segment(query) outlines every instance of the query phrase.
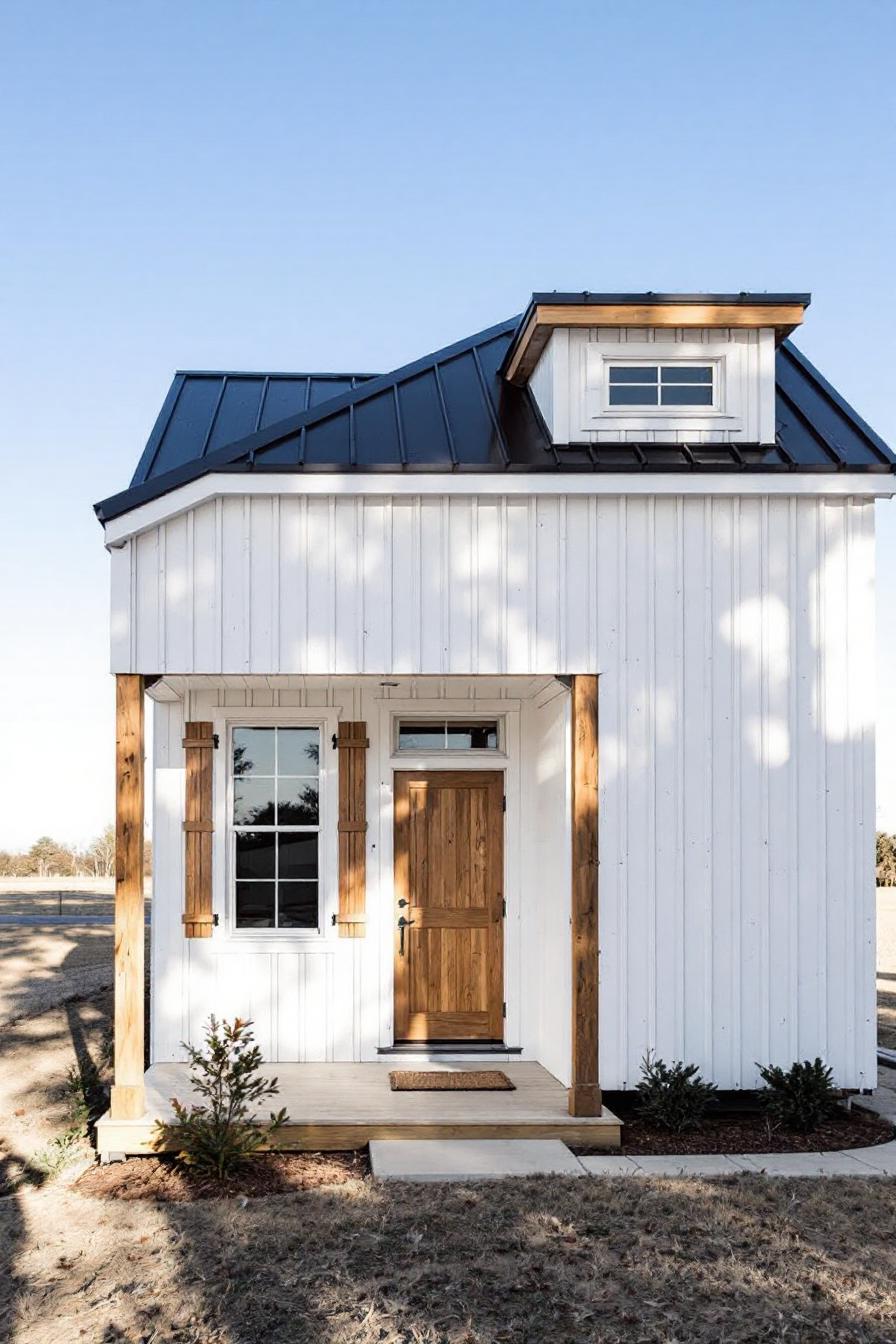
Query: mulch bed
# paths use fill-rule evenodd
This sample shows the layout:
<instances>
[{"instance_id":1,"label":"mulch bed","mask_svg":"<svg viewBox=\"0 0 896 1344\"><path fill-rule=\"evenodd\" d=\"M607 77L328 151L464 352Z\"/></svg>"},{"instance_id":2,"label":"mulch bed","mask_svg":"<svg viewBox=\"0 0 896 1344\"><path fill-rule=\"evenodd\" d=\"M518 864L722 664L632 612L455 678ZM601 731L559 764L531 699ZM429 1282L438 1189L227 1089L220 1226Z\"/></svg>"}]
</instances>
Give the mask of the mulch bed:
<instances>
[{"instance_id":1,"label":"mulch bed","mask_svg":"<svg viewBox=\"0 0 896 1344\"><path fill-rule=\"evenodd\" d=\"M893 1126L877 1116L855 1109L838 1111L811 1133L805 1134L782 1128L772 1129L762 1111L709 1118L696 1130L674 1133L646 1123L635 1112L619 1117L624 1120L621 1153L628 1156L651 1155L819 1152L866 1147L889 1141L893 1136ZM575 1147L577 1153L598 1153L603 1150Z\"/></svg>"},{"instance_id":2,"label":"mulch bed","mask_svg":"<svg viewBox=\"0 0 896 1344\"><path fill-rule=\"evenodd\" d=\"M223 1181L203 1175L182 1166L171 1157L136 1157L102 1166L98 1164L85 1171L72 1186L75 1191L90 1198L110 1200L151 1200L163 1203L177 1203L242 1196L249 1198L291 1193L345 1184L366 1177L370 1170L366 1152L302 1152L298 1153L264 1153L251 1160L239 1174Z\"/></svg>"}]
</instances>

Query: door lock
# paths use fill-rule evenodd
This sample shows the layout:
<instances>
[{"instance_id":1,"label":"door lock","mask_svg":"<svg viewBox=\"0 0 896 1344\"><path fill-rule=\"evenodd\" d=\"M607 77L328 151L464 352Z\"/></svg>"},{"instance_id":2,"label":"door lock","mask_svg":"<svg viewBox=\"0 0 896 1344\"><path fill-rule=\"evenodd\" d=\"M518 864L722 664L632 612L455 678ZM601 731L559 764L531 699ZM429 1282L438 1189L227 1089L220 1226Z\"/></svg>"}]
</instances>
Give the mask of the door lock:
<instances>
[{"instance_id":1,"label":"door lock","mask_svg":"<svg viewBox=\"0 0 896 1344\"><path fill-rule=\"evenodd\" d=\"M400 933L399 955L405 956L405 929L410 925L416 922L412 919L406 919L403 915L398 918L398 926Z\"/></svg>"}]
</instances>

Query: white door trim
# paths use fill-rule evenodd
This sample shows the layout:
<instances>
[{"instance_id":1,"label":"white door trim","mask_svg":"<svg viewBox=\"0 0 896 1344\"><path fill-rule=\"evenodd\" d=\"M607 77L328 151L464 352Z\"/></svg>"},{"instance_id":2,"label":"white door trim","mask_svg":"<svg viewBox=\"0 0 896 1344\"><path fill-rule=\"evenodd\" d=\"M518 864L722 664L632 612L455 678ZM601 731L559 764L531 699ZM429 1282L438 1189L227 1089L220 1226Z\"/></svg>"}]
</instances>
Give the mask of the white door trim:
<instances>
[{"instance_id":1,"label":"white door trim","mask_svg":"<svg viewBox=\"0 0 896 1344\"><path fill-rule=\"evenodd\" d=\"M504 993L506 1004L504 1043L509 1047L523 1047L523 1058L531 1057L520 1037L521 936L520 861L520 702L516 700L480 700L414 699L405 701L387 700L379 701L378 734L377 815L379 819L379 877L375 894L369 890L369 897L378 901L382 917L378 922L380 982L379 1046L386 1049L394 1044L394 949L393 938L394 866L393 822L395 771L452 769L504 771L507 804L504 839L504 895L508 909L504 924ZM415 754L393 752L392 720L395 715L436 716L443 718L500 715L505 719L504 752L490 753L439 752Z\"/></svg>"}]
</instances>

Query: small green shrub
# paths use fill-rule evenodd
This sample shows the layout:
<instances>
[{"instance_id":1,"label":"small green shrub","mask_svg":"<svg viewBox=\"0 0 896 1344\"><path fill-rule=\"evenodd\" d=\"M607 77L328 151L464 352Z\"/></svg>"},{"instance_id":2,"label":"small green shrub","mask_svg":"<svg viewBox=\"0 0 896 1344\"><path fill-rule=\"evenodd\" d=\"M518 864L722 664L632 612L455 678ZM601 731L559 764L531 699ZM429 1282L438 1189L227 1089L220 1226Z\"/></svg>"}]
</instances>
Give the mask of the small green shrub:
<instances>
[{"instance_id":1,"label":"small green shrub","mask_svg":"<svg viewBox=\"0 0 896 1344\"><path fill-rule=\"evenodd\" d=\"M252 1122L255 1103L278 1094L278 1079L267 1080L258 1072L263 1062L261 1050L254 1042L251 1022L235 1019L232 1023L220 1022L212 1014L205 1029L205 1040L202 1049L183 1043L189 1057L191 1086L205 1101L188 1107L175 1098L171 1100L175 1121L156 1123L157 1134L168 1147L175 1146L180 1160L186 1165L222 1180L257 1154L287 1119L285 1108L271 1114L268 1124Z\"/></svg>"},{"instance_id":2,"label":"small green shrub","mask_svg":"<svg viewBox=\"0 0 896 1344\"><path fill-rule=\"evenodd\" d=\"M28 1164L32 1176L54 1177L84 1153L84 1135L80 1128L72 1128L56 1137L31 1157Z\"/></svg>"},{"instance_id":3,"label":"small green shrub","mask_svg":"<svg viewBox=\"0 0 896 1344\"><path fill-rule=\"evenodd\" d=\"M674 1132L680 1132L697 1126L703 1118L716 1090L715 1085L701 1079L697 1065L674 1061L670 1067L648 1051L641 1063L642 1081L636 1086L641 1099L641 1113L647 1121Z\"/></svg>"},{"instance_id":4,"label":"small green shrub","mask_svg":"<svg viewBox=\"0 0 896 1344\"><path fill-rule=\"evenodd\" d=\"M832 1083L832 1072L818 1056L814 1061L794 1062L787 1071L777 1066L757 1066L766 1087L759 1095L772 1119L788 1128L811 1133L833 1110L840 1095Z\"/></svg>"}]
</instances>

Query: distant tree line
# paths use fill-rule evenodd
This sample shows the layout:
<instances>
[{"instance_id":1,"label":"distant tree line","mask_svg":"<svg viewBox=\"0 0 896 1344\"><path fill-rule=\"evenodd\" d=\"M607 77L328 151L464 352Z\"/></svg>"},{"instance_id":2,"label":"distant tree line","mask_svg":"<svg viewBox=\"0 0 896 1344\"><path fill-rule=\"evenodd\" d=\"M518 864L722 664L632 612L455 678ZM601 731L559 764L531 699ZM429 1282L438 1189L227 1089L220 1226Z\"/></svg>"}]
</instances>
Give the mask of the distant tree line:
<instances>
[{"instance_id":1,"label":"distant tree line","mask_svg":"<svg viewBox=\"0 0 896 1344\"><path fill-rule=\"evenodd\" d=\"M109 824L101 834L84 847L72 846L45 835L35 841L28 850L20 852L0 851L0 877L57 877L84 876L96 878L115 876L115 827ZM147 875L151 872L151 844L148 838L145 842L145 871Z\"/></svg>"},{"instance_id":2,"label":"distant tree line","mask_svg":"<svg viewBox=\"0 0 896 1344\"><path fill-rule=\"evenodd\" d=\"M876 839L876 870L878 886L896 886L896 835L878 832Z\"/></svg>"}]
</instances>

